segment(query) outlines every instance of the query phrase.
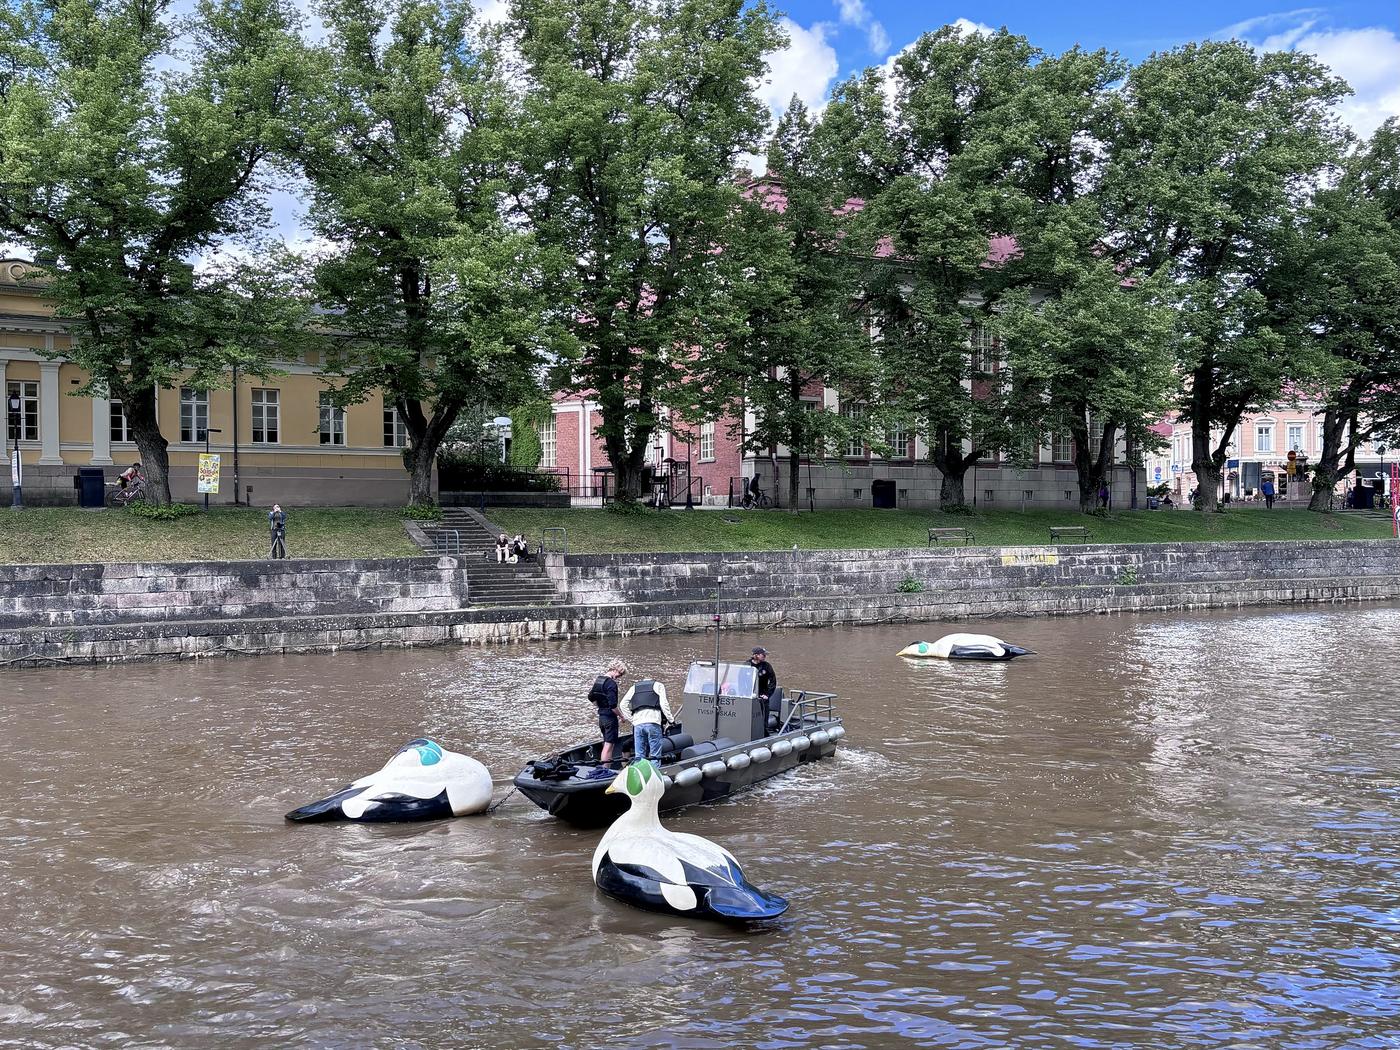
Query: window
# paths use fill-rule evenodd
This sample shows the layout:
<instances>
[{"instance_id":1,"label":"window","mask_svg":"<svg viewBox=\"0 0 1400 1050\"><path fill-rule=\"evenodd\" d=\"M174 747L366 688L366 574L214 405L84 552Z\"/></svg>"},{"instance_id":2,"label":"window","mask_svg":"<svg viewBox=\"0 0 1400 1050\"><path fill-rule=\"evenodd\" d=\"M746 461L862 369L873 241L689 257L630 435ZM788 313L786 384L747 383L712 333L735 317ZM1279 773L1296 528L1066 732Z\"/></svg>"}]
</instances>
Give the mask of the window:
<instances>
[{"instance_id":1,"label":"window","mask_svg":"<svg viewBox=\"0 0 1400 1050\"><path fill-rule=\"evenodd\" d=\"M1305 428L1303 423L1288 423L1287 428L1288 451L1305 452L1306 448L1304 433Z\"/></svg>"},{"instance_id":2,"label":"window","mask_svg":"<svg viewBox=\"0 0 1400 1050\"><path fill-rule=\"evenodd\" d=\"M865 406L857 402L842 402L840 406L840 414L847 422L850 431L844 449L844 457L849 458L864 458L867 454L862 424L866 414Z\"/></svg>"},{"instance_id":3,"label":"window","mask_svg":"<svg viewBox=\"0 0 1400 1050\"><path fill-rule=\"evenodd\" d=\"M1058 432L1053 435L1051 440L1052 462L1058 463L1071 462L1073 458L1073 442L1069 432Z\"/></svg>"},{"instance_id":4,"label":"window","mask_svg":"<svg viewBox=\"0 0 1400 1050\"><path fill-rule=\"evenodd\" d=\"M981 324L973 326L971 337L971 369L973 373L989 373L994 371L997 359L996 349L997 345L996 338Z\"/></svg>"},{"instance_id":5,"label":"window","mask_svg":"<svg viewBox=\"0 0 1400 1050\"><path fill-rule=\"evenodd\" d=\"M180 389L180 422L182 442L201 442L205 440L209 423L208 414L208 391L201 391L186 387Z\"/></svg>"},{"instance_id":6,"label":"window","mask_svg":"<svg viewBox=\"0 0 1400 1050\"><path fill-rule=\"evenodd\" d=\"M383 443L385 447L405 448L408 444L406 425L399 413L396 405L385 404L383 411Z\"/></svg>"},{"instance_id":7,"label":"window","mask_svg":"<svg viewBox=\"0 0 1400 1050\"><path fill-rule=\"evenodd\" d=\"M1273 451L1273 424L1261 424L1256 426L1255 451L1259 453L1269 453Z\"/></svg>"},{"instance_id":8,"label":"window","mask_svg":"<svg viewBox=\"0 0 1400 1050\"><path fill-rule=\"evenodd\" d=\"M253 388L251 392L252 443L279 444L280 434L280 391L276 389Z\"/></svg>"},{"instance_id":9,"label":"window","mask_svg":"<svg viewBox=\"0 0 1400 1050\"><path fill-rule=\"evenodd\" d=\"M19 440L34 441L39 440L38 408L39 404L39 383L35 381L12 381L7 383L6 400L5 406L7 434L10 441L14 441L17 427ZM9 399L17 395L20 399L19 413L17 417L10 412Z\"/></svg>"},{"instance_id":10,"label":"window","mask_svg":"<svg viewBox=\"0 0 1400 1050\"><path fill-rule=\"evenodd\" d=\"M112 399L109 403L109 428L110 442L127 442L131 441L129 425L125 416L123 402L119 399Z\"/></svg>"},{"instance_id":11,"label":"window","mask_svg":"<svg viewBox=\"0 0 1400 1050\"><path fill-rule=\"evenodd\" d=\"M541 451L539 467L552 469L557 467L557 455L556 422L552 413L549 418L540 424L537 428Z\"/></svg>"},{"instance_id":12,"label":"window","mask_svg":"<svg viewBox=\"0 0 1400 1050\"><path fill-rule=\"evenodd\" d=\"M699 441L699 461L704 462L712 462L715 458L715 422L708 422L701 425Z\"/></svg>"},{"instance_id":13,"label":"window","mask_svg":"<svg viewBox=\"0 0 1400 1050\"><path fill-rule=\"evenodd\" d=\"M1316 447L1320 455L1325 443L1325 421L1318 421L1316 431Z\"/></svg>"},{"instance_id":14,"label":"window","mask_svg":"<svg viewBox=\"0 0 1400 1050\"><path fill-rule=\"evenodd\" d=\"M331 392L322 391L319 396L319 435L321 444L345 445L345 409L334 404Z\"/></svg>"},{"instance_id":15,"label":"window","mask_svg":"<svg viewBox=\"0 0 1400 1050\"><path fill-rule=\"evenodd\" d=\"M887 433L886 438L887 443L890 447L889 458L894 459L913 459L913 436L904 424L900 423L891 428Z\"/></svg>"}]
</instances>

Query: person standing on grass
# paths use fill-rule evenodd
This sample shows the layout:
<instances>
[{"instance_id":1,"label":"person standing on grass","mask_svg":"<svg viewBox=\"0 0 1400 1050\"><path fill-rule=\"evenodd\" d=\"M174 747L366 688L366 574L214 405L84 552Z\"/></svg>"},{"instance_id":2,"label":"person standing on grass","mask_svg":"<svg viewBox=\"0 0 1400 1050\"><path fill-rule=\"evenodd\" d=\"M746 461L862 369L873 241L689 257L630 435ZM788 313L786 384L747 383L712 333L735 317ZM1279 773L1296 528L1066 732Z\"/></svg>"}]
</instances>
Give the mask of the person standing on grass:
<instances>
[{"instance_id":1,"label":"person standing on grass","mask_svg":"<svg viewBox=\"0 0 1400 1050\"><path fill-rule=\"evenodd\" d=\"M1261 491L1265 501L1266 509L1272 509L1275 497L1275 488L1272 480L1263 480L1261 487Z\"/></svg>"},{"instance_id":2,"label":"person standing on grass","mask_svg":"<svg viewBox=\"0 0 1400 1050\"><path fill-rule=\"evenodd\" d=\"M270 558L275 559L283 559L287 557L285 545L285 533L286 513L280 508L280 504L275 504L268 515L270 530L271 545Z\"/></svg>"}]
</instances>

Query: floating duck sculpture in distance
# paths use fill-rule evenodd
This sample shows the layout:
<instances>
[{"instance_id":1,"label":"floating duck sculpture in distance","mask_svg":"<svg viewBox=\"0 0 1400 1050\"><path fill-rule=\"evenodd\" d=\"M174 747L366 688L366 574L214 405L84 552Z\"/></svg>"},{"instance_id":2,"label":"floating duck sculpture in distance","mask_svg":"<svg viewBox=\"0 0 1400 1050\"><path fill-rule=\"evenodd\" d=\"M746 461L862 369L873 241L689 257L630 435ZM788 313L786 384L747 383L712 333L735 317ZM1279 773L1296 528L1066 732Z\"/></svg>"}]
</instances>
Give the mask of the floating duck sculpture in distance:
<instances>
[{"instance_id":1,"label":"floating duck sculpture in distance","mask_svg":"<svg viewBox=\"0 0 1400 1050\"><path fill-rule=\"evenodd\" d=\"M382 769L359 779L334 794L286 813L286 819L295 822L322 822L343 820L363 822L418 821L485 812L493 795L490 773L481 762L464 755L448 751L429 739L416 739L401 747Z\"/></svg>"},{"instance_id":2,"label":"floating duck sculpture in distance","mask_svg":"<svg viewBox=\"0 0 1400 1050\"><path fill-rule=\"evenodd\" d=\"M919 658L935 658L959 660L1006 661L1018 656L1035 654L1031 650L1008 643L993 636L963 633L955 633L944 636L932 643L920 641L908 645L897 654L902 657Z\"/></svg>"},{"instance_id":3,"label":"floating duck sculpture in distance","mask_svg":"<svg viewBox=\"0 0 1400 1050\"><path fill-rule=\"evenodd\" d=\"M746 880L735 858L720 846L701 837L668 831L660 823L656 809L665 789L663 775L650 760L633 761L609 786L606 793L626 793L631 807L609 827L596 848L592 863L595 884L609 896L645 909L685 916L739 923L776 918L788 909L788 901L757 889Z\"/></svg>"}]
</instances>

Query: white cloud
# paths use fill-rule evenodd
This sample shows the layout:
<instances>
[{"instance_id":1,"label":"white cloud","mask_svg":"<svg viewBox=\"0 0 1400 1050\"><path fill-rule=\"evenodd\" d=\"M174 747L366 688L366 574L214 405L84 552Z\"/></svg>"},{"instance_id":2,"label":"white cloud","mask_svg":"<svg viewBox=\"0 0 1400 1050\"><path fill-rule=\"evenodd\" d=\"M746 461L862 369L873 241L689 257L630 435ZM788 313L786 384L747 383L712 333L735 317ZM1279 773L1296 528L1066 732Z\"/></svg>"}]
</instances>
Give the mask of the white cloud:
<instances>
[{"instance_id":1,"label":"white cloud","mask_svg":"<svg viewBox=\"0 0 1400 1050\"><path fill-rule=\"evenodd\" d=\"M878 54L885 53L890 45L889 36L881 23L875 20L864 4L864 0L835 0L839 13L839 19L842 24L862 29L866 33L868 45L871 51Z\"/></svg>"},{"instance_id":2,"label":"white cloud","mask_svg":"<svg viewBox=\"0 0 1400 1050\"><path fill-rule=\"evenodd\" d=\"M1262 51L1294 50L1314 55L1351 86L1355 93L1338 106L1338 115L1360 135L1367 136L1388 117L1400 115L1400 38L1393 29L1379 26L1341 29L1325 27L1323 9L1305 8L1253 18L1230 26L1212 35L1218 39L1241 39Z\"/></svg>"},{"instance_id":3,"label":"white cloud","mask_svg":"<svg viewBox=\"0 0 1400 1050\"><path fill-rule=\"evenodd\" d=\"M965 18L959 18L950 24L961 33L988 36L993 34L997 31L992 27L983 23L975 22Z\"/></svg>"},{"instance_id":4,"label":"white cloud","mask_svg":"<svg viewBox=\"0 0 1400 1050\"><path fill-rule=\"evenodd\" d=\"M827 23L816 23L809 30L785 17L779 21L790 40L785 48L770 55L768 75L758 86L759 96L775 114L783 112L794 94L811 109L818 110L825 105L829 89L838 72L839 66L835 51L826 38L830 28Z\"/></svg>"},{"instance_id":5,"label":"white cloud","mask_svg":"<svg viewBox=\"0 0 1400 1050\"><path fill-rule=\"evenodd\" d=\"M478 21L484 23L492 23L504 21L509 11L509 0L481 0L476 6Z\"/></svg>"}]
</instances>

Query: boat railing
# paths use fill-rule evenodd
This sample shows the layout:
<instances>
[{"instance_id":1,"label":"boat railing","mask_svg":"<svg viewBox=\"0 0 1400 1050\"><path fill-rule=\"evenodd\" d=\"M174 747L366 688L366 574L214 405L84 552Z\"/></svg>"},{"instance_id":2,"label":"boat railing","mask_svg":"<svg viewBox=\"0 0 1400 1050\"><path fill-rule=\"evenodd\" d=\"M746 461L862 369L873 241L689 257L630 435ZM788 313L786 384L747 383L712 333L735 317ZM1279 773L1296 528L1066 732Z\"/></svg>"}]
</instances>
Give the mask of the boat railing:
<instances>
[{"instance_id":1,"label":"boat railing","mask_svg":"<svg viewBox=\"0 0 1400 1050\"><path fill-rule=\"evenodd\" d=\"M838 694L801 691L792 700L788 716L778 731L780 733L801 728L805 725L830 721L836 717L835 702Z\"/></svg>"}]
</instances>

